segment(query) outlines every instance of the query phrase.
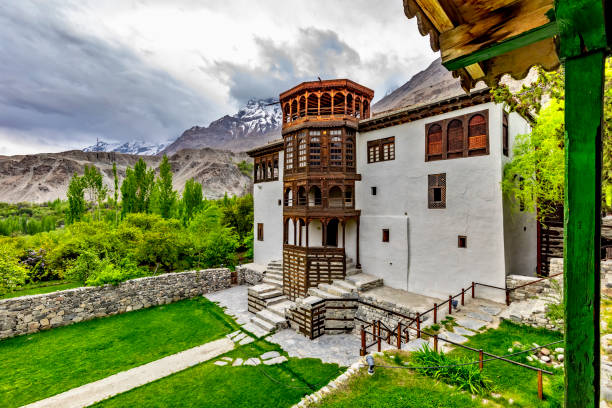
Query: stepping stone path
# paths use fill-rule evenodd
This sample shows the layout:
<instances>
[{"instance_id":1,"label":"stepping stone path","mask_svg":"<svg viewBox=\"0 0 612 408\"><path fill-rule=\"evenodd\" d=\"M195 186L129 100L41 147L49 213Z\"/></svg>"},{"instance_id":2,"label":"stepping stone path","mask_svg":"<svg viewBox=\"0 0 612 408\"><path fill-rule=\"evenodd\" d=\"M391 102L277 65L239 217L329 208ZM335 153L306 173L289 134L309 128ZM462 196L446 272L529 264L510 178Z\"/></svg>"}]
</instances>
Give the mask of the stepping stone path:
<instances>
[{"instance_id":1,"label":"stepping stone path","mask_svg":"<svg viewBox=\"0 0 612 408\"><path fill-rule=\"evenodd\" d=\"M453 332L443 332L437 337L444 339L446 339L455 343L459 343L460 344L464 343L468 341L468 338L465 337L460 335Z\"/></svg>"},{"instance_id":2,"label":"stepping stone path","mask_svg":"<svg viewBox=\"0 0 612 408\"><path fill-rule=\"evenodd\" d=\"M493 317L490 314L482 312L483 313L477 312L467 312L467 317L474 319L480 320L488 323L493 321Z\"/></svg>"},{"instance_id":3,"label":"stepping stone path","mask_svg":"<svg viewBox=\"0 0 612 408\"><path fill-rule=\"evenodd\" d=\"M475 334L476 333L472 331L460 326L458 326L454 328L454 333L464 336L471 336Z\"/></svg>"},{"instance_id":4,"label":"stepping stone path","mask_svg":"<svg viewBox=\"0 0 612 408\"><path fill-rule=\"evenodd\" d=\"M462 326L465 328L475 331L477 331L486 326L486 324L487 323L476 320L466 318L464 319L457 319L456 322L458 326Z\"/></svg>"},{"instance_id":5,"label":"stepping stone path","mask_svg":"<svg viewBox=\"0 0 612 408\"><path fill-rule=\"evenodd\" d=\"M228 365L229 362L233 366L242 366L240 365L255 366L261 364L262 362L266 365L273 365L283 363L289 360L284 356L280 355L280 353L276 351L271 351L262 354L259 359L258 357L248 358L245 362L242 358L238 358L234 360L230 357L226 356L215 362L214 364L219 366L223 366Z\"/></svg>"},{"instance_id":6,"label":"stepping stone path","mask_svg":"<svg viewBox=\"0 0 612 408\"><path fill-rule=\"evenodd\" d=\"M227 335L227 337L233 341L233 342L238 344L241 345L245 345L251 343L256 340L254 338L241 331L237 331Z\"/></svg>"}]
</instances>

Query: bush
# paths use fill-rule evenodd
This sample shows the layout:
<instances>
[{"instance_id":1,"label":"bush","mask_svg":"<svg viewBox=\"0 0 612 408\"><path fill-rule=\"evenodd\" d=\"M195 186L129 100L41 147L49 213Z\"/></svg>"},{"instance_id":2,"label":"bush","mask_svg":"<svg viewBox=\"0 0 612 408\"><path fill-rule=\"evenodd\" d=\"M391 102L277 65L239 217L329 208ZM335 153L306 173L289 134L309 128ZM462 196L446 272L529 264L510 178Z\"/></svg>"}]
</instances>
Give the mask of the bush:
<instances>
[{"instance_id":1,"label":"bush","mask_svg":"<svg viewBox=\"0 0 612 408\"><path fill-rule=\"evenodd\" d=\"M120 265L115 265L107 259L99 262L96 268L86 282L87 286L100 286L106 284L111 284L116 285L121 282L131 279L137 278L146 275L146 270L141 269L132 260L123 260Z\"/></svg>"},{"instance_id":2,"label":"bush","mask_svg":"<svg viewBox=\"0 0 612 408\"><path fill-rule=\"evenodd\" d=\"M27 277L27 270L19 261L19 254L14 245L6 241L0 241L0 295L11 291L24 284Z\"/></svg>"},{"instance_id":3,"label":"bush","mask_svg":"<svg viewBox=\"0 0 612 408\"><path fill-rule=\"evenodd\" d=\"M470 361L464 360L455 360L448 357L442 352L437 352L432 350L425 344L421 350L412 353L412 361L419 366L432 367L432 368L418 370L418 372L453 385L457 386L458 389L468 391L474 394L483 394L492 390L492 381L486 378L479 369L478 364L462 365L456 365L465 363Z\"/></svg>"}]
</instances>

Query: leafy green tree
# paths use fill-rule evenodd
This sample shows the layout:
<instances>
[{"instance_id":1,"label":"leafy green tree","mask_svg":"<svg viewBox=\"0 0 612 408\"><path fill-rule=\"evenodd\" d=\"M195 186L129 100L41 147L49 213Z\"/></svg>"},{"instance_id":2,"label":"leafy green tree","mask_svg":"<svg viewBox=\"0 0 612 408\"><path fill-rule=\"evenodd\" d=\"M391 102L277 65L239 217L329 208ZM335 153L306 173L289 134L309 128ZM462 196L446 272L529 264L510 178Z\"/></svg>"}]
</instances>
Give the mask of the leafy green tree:
<instances>
[{"instance_id":1,"label":"leafy green tree","mask_svg":"<svg viewBox=\"0 0 612 408\"><path fill-rule=\"evenodd\" d=\"M84 196L85 183L82 177L78 176L76 172L75 172L69 183L67 194L69 207L68 208L66 216L68 225L81 220L86 210L86 204Z\"/></svg>"},{"instance_id":2,"label":"leafy green tree","mask_svg":"<svg viewBox=\"0 0 612 408\"><path fill-rule=\"evenodd\" d=\"M132 170L129 166L126 170L126 176L121 186L122 200L122 214L135 213L141 212L147 214L150 210L150 201L152 189L154 182L154 172L152 169L148 170L146 164L141 157Z\"/></svg>"},{"instance_id":3,"label":"leafy green tree","mask_svg":"<svg viewBox=\"0 0 612 408\"><path fill-rule=\"evenodd\" d=\"M101 173L95 166L91 165L92 166L84 165L84 172L83 181L88 200L91 204L92 212L97 208L98 220L100 220L100 209L102 201L105 199L108 191L107 187L103 184L103 178Z\"/></svg>"},{"instance_id":4,"label":"leafy green tree","mask_svg":"<svg viewBox=\"0 0 612 408\"><path fill-rule=\"evenodd\" d=\"M173 182L172 184L173 176L171 166L166 155L164 155L160 167L160 173L155 183L155 206L161 216L166 219L170 218L177 199L177 193L173 189Z\"/></svg>"},{"instance_id":5,"label":"leafy green tree","mask_svg":"<svg viewBox=\"0 0 612 408\"><path fill-rule=\"evenodd\" d=\"M203 196L201 183L196 182L193 178L186 181L181 202L182 214L183 221L186 226L193 217L195 212L201 208L203 204Z\"/></svg>"},{"instance_id":6,"label":"leafy green tree","mask_svg":"<svg viewBox=\"0 0 612 408\"><path fill-rule=\"evenodd\" d=\"M119 184L117 172L117 167L115 162L113 162L113 169L112 167L114 182L114 198L115 220L115 225L119 224L118 223L118 194Z\"/></svg>"},{"instance_id":7,"label":"leafy green tree","mask_svg":"<svg viewBox=\"0 0 612 408\"><path fill-rule=\"evenodd\" d=\"M28 274L26 268L20 264L18 254L13 244L12 244L5 240L0 241L0 295L4 294L24 284Z\"/></svg>"},{"instance_id":8,"label":"leafy green tree","mask_svg":"<svg viewBox=\"0 0 612 408\"><path fill-rule=\"evenodd\" d=\"M504 104L507 110L511 112L516 111L532 123L532 134L517 136L513 152L513 160L505 166L502 188L507 195L515 198L517 203L529 210L537 209L538 217L542 219L552 212L556 206L563 204L564 174L564 71L547 72L539 67L537 80L532 85L524 85L519 92L512 93L506 85L500 85L492 90L495 102ZM603 158L602 165L602 207L612 212L612 58L608 58L606 62L604 98L604 127L602 137ZM550 106L543 102L550 97Z\"/></svg>"}]
</instances>

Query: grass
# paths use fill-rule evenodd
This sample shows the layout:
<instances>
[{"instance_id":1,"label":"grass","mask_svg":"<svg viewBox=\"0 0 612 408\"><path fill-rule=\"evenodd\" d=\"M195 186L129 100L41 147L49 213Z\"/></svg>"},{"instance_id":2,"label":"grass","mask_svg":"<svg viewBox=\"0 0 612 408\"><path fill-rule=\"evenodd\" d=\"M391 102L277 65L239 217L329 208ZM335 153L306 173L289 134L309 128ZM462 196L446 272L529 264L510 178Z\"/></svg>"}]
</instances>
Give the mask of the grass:
<instances>
[{"instance_id":1,"label":"grass","mask_svg":"<svg viewBox=\"0 0 612 408\"><path fill-rule=\"evenodd\" d=\"M214 366L215 359L130 391L95 405L99 408L126 407L144 406L149 407L208 407L212 408L241 407L289 407L298 402L303 396L311 393L324 386L332 379L340 375L343 370L337 364L324 364L318 359L305 359L291 358L283 364L270 366ZM259 340L225 354L233 358L241 358L256 357L267 351L276 350L286 355L279 347L264 340Z\"/></svg>"},{"instance_id":2,"label":"grass","mask_svg":"<svg viewBox=\"0 0 612 408\"><path fill-rule=\"evenodd\" d=\"M373 376L361 373L350 380L346 386L325 398L318 406L327 408L354 407L474 407L483 405L480 397L472 398L471 394L461 392L457 388L428 377L422 373L411 370L377 367ZM493 382L493 392L501 394L499 399L487 394L482 397L488 400L487 406L514 407L561 407L563 403L563 394L564 390L562 369L548 369L556 374L551 377L544 374L544 402L537 399L537 373L505 362L485 362L483 375ZM498 355L506 355L513 342L518 341L524 344L536 343L542 345L563 339L560 333L518 325L504 321L499 327L473 336L465 345L488 351ZM376 365L401 366L411 358L404 352L394 351L376 358ZM455 349L447 355L454 360L463 359L467 361L474 361L478 359L477 353L462 349ZM516 361L534 365L526 360L526 355L513 357ZM551 347L563 347L562 343Z\"/></svg>"},{"instance_id":3,"label":"grass","mask_svg":"<svg viewBox=\"0 0 612 408\"><path fill-rule=\"evenodd\" d=\"M317 406L328 408L361 407L366 408L430 408L463 407L479 407L483 406L480 399L472 399L470 394L461 392L447 385L424 376L418 375L404 369L387 369L380 367L375 370L374 375L370 376L364 370L350 378L348 383L337 391L323 399ZM396 360L391 356L376 356L375 365L384 365L397 366ZM496 406L490 403L486 406Z\"/></svg>"},{"instance_id":4,"label":"grass","mask_svg":"<svg viewBox=\"0 0 612 408\"><path fill-rule=\"evenodd\" d=\"M555 376L543 375L544 391L544 401L540 401L537 397L537 372L499 361L493 361L484 363L484 374L493 381L496 392L501 393L506 400L510 399L514 401L513 407L561 407L563 403L564 386L562 369L545 368L554 372ZM534 343L542 345L563 339L561 333L519 325L506 321L502 321L498 329L492 329L474 336L464 345L479 349L483 349L496 355L506 355L513 342L518 341L528 345ZM453 358L462 357L472 359L477 359L477 354L466 349L455 349L448 354ZM526 358L527 354L511 357L513 360L538 367L544 367L536 363L530 363ZM563 347L563 343L551 346L551 348Z\"/></svg>"},{"instance_id":5,"label":"grass","mask_svg":"<svg viewBox=\"0 0 612 408\"><path fill-rule=\"evenodd\" d=\"M76 324L33 334L0 341L0 407L11 407L24 405L108 376L219 338L237 329L236 323L224 313L218 306L204 298L196 298L170 304Z\"/></svg>"},{"instance_id":6,"label":"grass","mask_svg":"<svg viewBox=\"0 0 612 408\"><path fill-rule=\"evenodd\" d=\"M80 282L61 281L39 282L22 286L18 290L1 295L0 294L0 299L4 299L30 295L42 294L69 289L71 289L83 286Z\"/></svg>"}]
</instances>

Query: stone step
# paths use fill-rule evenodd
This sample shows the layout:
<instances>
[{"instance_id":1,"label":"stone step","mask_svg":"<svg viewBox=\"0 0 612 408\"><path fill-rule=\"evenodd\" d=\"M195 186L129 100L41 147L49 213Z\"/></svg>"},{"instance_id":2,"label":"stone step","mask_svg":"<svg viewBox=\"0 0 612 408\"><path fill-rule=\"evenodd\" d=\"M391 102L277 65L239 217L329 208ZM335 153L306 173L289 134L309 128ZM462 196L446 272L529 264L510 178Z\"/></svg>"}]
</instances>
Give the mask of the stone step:
<instances>
[{"instance_id":1,"label":"stone step","mask_svg":"<svg viewBox=\"0 0 612 408\"><path fill-rule=\"evenodd\" d=\"M283 269L283 267L279 265L280 266L274 266L270 265L265 269L268 271L282 271Z\"/></svg>"},{"instance_id":2,"label":"stone step","mask_svg":"<svg viewBox=\"0 0 612 408\"><path fill-rule=\"evenodd\" d=\"M263 283L248 288L248 292L254 294L258 295L263 294L274 291L277 291L278 289L276 286L270 285Z\"/></svg>"},{"instance_id":3,"label":"stone step","mask_svg":"<svg viewBox=\"0 0 612 408\"><path fill-rule=\"evenodd\" d=\"M256 313L256 318L260 319L268 323L273 325L274 328L280 328L287 325L286 319L267 309L264 309Z\"/></svg>"},{"instance_id":4,"label":"stone step","mask_svg":"<svg viewBox=\"0 0 612 408\"><path fill-rule=\"evenodd\" d=\"M269 277L278 280L282 280L283 278L283 274L281 273L271 273L267 272L264 276L265 277Z\"/></svg>"},{"instance_id":5,"label":"stone step","mask_svg":"<svg viewBox=\"0 0 612 408\"><path fill-rule=\"evenodd\" d=\"M265 329L263 328L251 321L247 323L242 326L244 330L246 330L252 333L257 337L261 337L266 335L270 333L270 330Z\"/></svg>"},{"instance_id":6,"label":"stone step","mask_svg":"<svg viewBox=\"0 0 612 408\"><path fill-rule=\"evenodd\" d=\"M438 335L439 338L448 340L453 342L456 343L462 344L468 341L468 338L465 337L459 334L451 332L443 332Z\"/></svg>"},{"instance_id":7,"label":"stone step","mask_svg":"<svg viewBox=\"0 0 612 408\"><path fill-rule=\"evenodd\" d=\"M266 309L272 312L283 318L285 318L285 311L295 306L295 302L293 302L289 300L285 300L285 301L272 305Z\"/></svg>"},{"instance_id":8,"label":"stone step","mask_svg":"<svg viewBox=\"0 0 612 408\"><path fill-rule=\"evenodd\" d=\"M403 343L402 346L402 350L413 351L417 351L421 349L424 345L429 345L429 342L421 338L417 338L412 340L407 343Z\"/></svg>"},{"instance_id":9,"label":"stone step","mask_svg":"<svg viewBox=\"0 0 612 408\"><path fill-rule=\"evenodd\" d=\"M354 267L349 269L347 266L346 272L346 276L352 276L357 274L362 273L362 270Z\"/></svg>"},{"instance_id":10,"label":"stone step","mask_svg":"<svg viewBox=\"0 0 612 408\"><path fill-rule=\"evenodd\" d=\"M361 273L349 276L345 280L355 285L358 290L368 290L377 287L383 286L383 279L381 278L370 275L364 273Z\"/></svg>"},{"instance_id":11,"label":"stone step","mask_svg":"<svg viewBox=\"0 0 612 408\"><path fill-rule=\"evenodd\" d=\"M333 285L340 287L344 289L352 292L356 292L357 291L357 287L353 284L345 280L333 280Z\"/></svg>"},{"instance_id":12,"label":"stone step","mask_svg":"<svg viewBox=\"0 0 612 408\"><path fill-rule=\"evenodd\" d=\"M283 293L279 290L278 286L276 286L274 291L266 292L262 294L256 294L255 296L260 299L266 301L264 300L275 298L281 296L283 296Z\"/></svg>"},{"instance_id":13,"label":"stone step","mask_svg":"<svg viewBox=\"0 0 612 408\"><path fill-rule=\"evenodd\" d=\"M311 295L304 298L298 298L295 303L304 306L311 306L323 300L324 299L320 297L315 295Z\"/></svg>"},{"instance_id":14,"label":"stone step","mask_svg":"<svg viewBox=\"0 0 612 408\"><path fill-rule=\"evenodd\" d=\"M481 321L468 318L460 318L455 320L455 321L458 325L471 330L473 331L477 331L486 326L486 323L485 323Z\"/></svg>"},{"instance_id":15,"label":"stone step","mask_svg":"<svg viewBox=\"0 0 612 408\"><path fill-rule=\"evenodd\" d=\"M338 296L317 288L313 287L312 287L308 289L308 294L322 299L337 298Z\"/></svg>"},{"instance_id":16,"label":"stone step","mask_svg":"<svg viewBox=\"0 0 612 408\"><path fill-rule=\"evenodd\" d=\"M318 285L318 288L335 296L340 297L351 297L353 294L353 292L349 290L343 288L334 284L329 284L323 283Z\"/></svg>"},{"instance_id":17,"label":"stone step","mask_svg":"<svg viewBox=\"0 0 612 408\"><path fill-rule=\"evenodd\" d=\"M266 307L269 307L276 304L281 303L287 300L287 297L283 295L272 298L266 299L265 302Z\"/></svg>"},{"instance_id":18,"label":"stone step","mask_svg":"<svg viewBox=\"0 0 612 408\"><path fill-rule=\"evenodd\" d=\"M270 276L264 276L264 279L263 277L262 282L269 284L278 286L282 286L283 284L283 283L282 279L280 279Z\"/></svg>"},{"instance_id":19,"label":"stone step","mask_svg":"<svg viewBox=\"0 0 612 408\"><path fill-rule=\"evenodd\" d=\"M252 316L251 321L252 323L257 326L269 333L275 329L275 325L271 323L260 318L257 315L253 317Z\"/></svg>"}]
</instances>

